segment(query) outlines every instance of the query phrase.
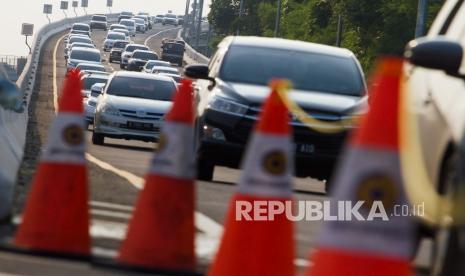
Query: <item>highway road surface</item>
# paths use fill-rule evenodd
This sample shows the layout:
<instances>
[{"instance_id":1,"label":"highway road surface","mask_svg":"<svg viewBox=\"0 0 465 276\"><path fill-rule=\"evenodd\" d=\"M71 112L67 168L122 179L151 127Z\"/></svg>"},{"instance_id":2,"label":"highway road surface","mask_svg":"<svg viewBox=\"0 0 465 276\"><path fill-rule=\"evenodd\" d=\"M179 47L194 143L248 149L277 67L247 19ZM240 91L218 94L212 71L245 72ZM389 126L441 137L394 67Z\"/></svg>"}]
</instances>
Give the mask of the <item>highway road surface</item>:
<instances>
[{"instance_id":1,"label":"highway road surface","mask_svg":"<svg viewBox=\"0 0 465 276\"><path fill-rule=\"evenodd\" d=\"M150 159L157 144L133 141L118 140L106 138L104 146L91 145L91 128L87 134L88 147L87 152L91 193L90 210L92 217L91 233L94 240L93 250L96 255L110 257L115 256L126 230L128 220L133 210L134 203L143 184L143 179ZM16 213L20 214L25 198L28 186L34 171L41 146L45 144L48 128L55 114L56 102L66 72L63 38L64 32L51 38L44 47L32 106L25 160L20 171L19 187L16 194ZM196 223L197 232L196 245L200 266L204 268L213 257L223 230L223 223L230 199L235 190L240 171L217 166L213 182L197 182L196 188L197 192ZM107 272L84 265L62 261L58 262L54 261L14 255L0 252L0 271L15 274L45 274L49 275L66 273L70 275L105 275ZM306 260L315 244L318 230L321 223L317 221L307 222L296 222L295 238L297 247L295 264L300 270L312 264ZM324 192L324 183L316 180L295 178L295 197L299 200L323 201L328 199ZM175 38L179 32L179 28L165 27L157 24L149 33L136 35L135 43L144 43L155 51L160 52L161 40L166 37ZM93 40L101 48L106 32L102 31L93 31ZM119 64L108 64L108 53L105 53L105 65L110 72L119 71ZM274 244L269 244L271 251Z\"/></svg>"}]
</instances>

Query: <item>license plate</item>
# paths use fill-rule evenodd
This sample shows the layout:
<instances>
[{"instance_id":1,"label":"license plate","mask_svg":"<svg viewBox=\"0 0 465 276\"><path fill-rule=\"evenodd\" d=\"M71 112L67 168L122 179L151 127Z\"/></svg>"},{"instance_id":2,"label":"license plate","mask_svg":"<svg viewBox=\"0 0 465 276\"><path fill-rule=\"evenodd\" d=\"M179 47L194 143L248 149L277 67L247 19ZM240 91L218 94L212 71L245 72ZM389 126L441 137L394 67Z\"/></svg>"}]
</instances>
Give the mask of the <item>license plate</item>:
<instances>
[{"instance_id":1,"label":"license plate","mask_svg":"<svg viewBox=\"0 0 465 276\"><path fill-rule=\"evenodd\" d=\"M128 122L127 125L127 127L131 129L144 130L152 130L154 127L152 123L133 122L132 122Z\"/></svg>"},{"instance_id":2,"label":"license plate","mask_svg":"<svg viewBox=\"0 0 465 276\"><path fill-rule=\"evenodd\" d=\"M296 151L300 153L311 154L313 154L315 151L315 146L312 144L296 144Z\"/></svg>"}]
</instances>

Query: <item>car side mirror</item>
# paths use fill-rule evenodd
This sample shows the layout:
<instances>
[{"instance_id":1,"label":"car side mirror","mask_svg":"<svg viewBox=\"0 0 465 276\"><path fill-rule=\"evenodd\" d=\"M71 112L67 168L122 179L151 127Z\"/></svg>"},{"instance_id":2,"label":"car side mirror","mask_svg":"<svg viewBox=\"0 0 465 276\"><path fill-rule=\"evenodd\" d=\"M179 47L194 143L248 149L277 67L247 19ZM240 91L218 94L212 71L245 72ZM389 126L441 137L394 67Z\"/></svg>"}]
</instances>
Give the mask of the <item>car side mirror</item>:
<instances>
[{"instance_id":1,"label":"car side mirror","mask_svg":"<svg viewBox=\"0 0 465 276\"><path fill-rule=\"evenodd\" d=\"M411 64L422 67L432 69L440 70L444 71L448 74L453 76L465 78L465 76L460 74L459 70L461 66L463 57L463 49L460 44L444 37L433 38L423 37L409 42L406 48L404 56Z\"/></svg>"}]
</instances>

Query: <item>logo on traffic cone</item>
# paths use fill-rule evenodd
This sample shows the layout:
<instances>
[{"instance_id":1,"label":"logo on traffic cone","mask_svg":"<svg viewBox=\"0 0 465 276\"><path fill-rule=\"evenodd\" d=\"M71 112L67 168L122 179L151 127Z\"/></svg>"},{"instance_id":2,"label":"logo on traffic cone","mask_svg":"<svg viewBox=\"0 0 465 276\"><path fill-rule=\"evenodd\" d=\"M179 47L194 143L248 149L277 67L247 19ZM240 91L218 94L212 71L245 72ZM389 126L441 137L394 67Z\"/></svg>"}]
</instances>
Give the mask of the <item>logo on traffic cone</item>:
<instances>
[{"instance_id":1,"label":"logo on traffic cone","mask_svg":"<svg viewBox=\"0 0 465 276\"><path fill-rule=\"evenodd\" d=\"M194 271L196 264L194 246L195 231L194 220L194 191L195 167L193 143L194 139L193 120L194 113L192 83L188 80L183 80L179 90L175 95L171 111L167 114L165 123L162 128L158 148L153 158L149 172L145 179L145 186L138 199L135 211L131 220L127 234L120 250L118 259L121 263L149 268L156 268Z\"/></svg>"},{"instance_id":2,"label":"logo on traffic cone","mask_svg":"<svg viewBox=\"0 0 465 276\"><path fill-rule=\"evenodd\" d=\"M372 98L370 111L363 119L358 130L354 133L349 143L346 155L335 178L333 202L349 201L354 202L364 201L359 212L368 212L375 202L380 203L387 217L364 221L357 220L331 221L325 222L321 230L317 250L311 258L314 264L308 271L309 276L328 275L411 275L410 261L414 246L413 234L414 228L413 217L393 216L395 205L408 206L407 200L400 173L398 130L399 90L403 64L403 60L392 58L387 58L381 61L375 73L375 82L379 84L371 93Z\"/></svg>"},{"instance_id":3,"label":"logo on traffic cone","mask_svg":"<svg viewBox=\"0 0 465 276\"><path fill-rule=\"evenodd\" d=\"M244 220L236 218L239 211L238 203L246 203L252 206L257 202L278 202L283 204L291 200L292 194L293 160L289 121L289 113L276 91L287 83L280 81L274 81L271 85L273 91L264 105L260 120L248 146L242 167L243 171L239 184L237 193L233 196L226 219L225 228L220 247L208 275L281 275L294 275L294 253L293 224L283 213L274 216L273 220Z\"/></svg>"},{"instance_id":4,"label":"logo on traffic cone","mask_svg":"<svg viewBox=\"0 0 465 276\"><path fill-rule=\"evenodd\" d=\"M88 207L88 190L87 173L85 157L85 142L83 108L81 94L81 83L78 71L74 71L66 78L59 104L59 110L49 132L48 140L29 193L22 221L14 240L14 245L27 249L75 255L88 255L90 251L89 220Z\"/></svg>"}]
</instances>

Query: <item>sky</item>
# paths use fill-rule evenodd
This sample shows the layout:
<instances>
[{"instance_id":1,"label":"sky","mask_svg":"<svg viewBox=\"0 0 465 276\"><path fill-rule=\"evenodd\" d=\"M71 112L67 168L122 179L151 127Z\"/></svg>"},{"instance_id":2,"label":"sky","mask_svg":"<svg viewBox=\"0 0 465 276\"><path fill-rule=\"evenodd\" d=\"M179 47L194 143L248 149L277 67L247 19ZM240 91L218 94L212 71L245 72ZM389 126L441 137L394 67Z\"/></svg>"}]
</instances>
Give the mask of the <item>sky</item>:
<instances>
[{"instance_id":1,"label":"sky","mask_svg":"<svg viewBox=\"0 0 465 276\"><path fill-rule=\"evenodd\" d=\"M21 34L21 27L22 23L29 23L34 24L34 33L37 33L40 27L48 23L46 16L42 13L44 4L53 4L53 14L49 15L52 21L56 21L65 18L63 11L59 9L61 0L0 0L1 5L0 28L1 41L0 46L0 55L15 55L19 56L28 54L28 49L25 43L25 39ZM112 12L131 11L136 13L140 11L146 11L153 15L160 13L165 13L170 9L176 14L184 14L185 8L186 0L113 0L113 5ZM88 0L89 4L88 13L108 13L109 9L106 6L106 0ZM69 10L66 12L68 17L75 16L74 10L71 6L72 0L69 0ZM209 7L211 0L205 0L204 15L208 13ZM76 8L77 15L85 15L83 8ZM28 39L32 42L32 37ZM81 1L79 0L79 6Z\"/></svg>"}]
</instances>

